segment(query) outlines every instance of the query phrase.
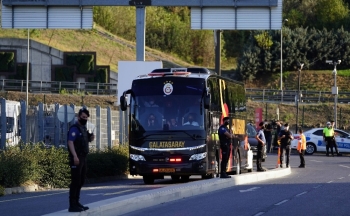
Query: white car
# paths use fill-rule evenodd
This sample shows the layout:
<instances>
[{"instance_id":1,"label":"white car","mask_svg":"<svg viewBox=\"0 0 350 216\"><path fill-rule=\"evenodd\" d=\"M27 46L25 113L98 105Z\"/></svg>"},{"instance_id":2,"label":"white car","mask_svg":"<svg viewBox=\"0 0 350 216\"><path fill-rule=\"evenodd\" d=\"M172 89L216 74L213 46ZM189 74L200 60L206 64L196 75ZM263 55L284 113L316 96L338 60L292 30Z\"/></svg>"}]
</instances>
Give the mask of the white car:
<instances>
[{"instance_id":1,"label":"white car","mask_svg":"<svg viewBox=\"0 0 350 216\"><path fill-rule=\"evenodd\" d=\"M306 138L306 151L305 153L310 155L316 152L325 152L326 150L326 145L324 141L323 140L323 129L325 128L315 128L304 132L304 134ZM335 128L335 132L336 144L337 142L339 152L342 153L350 152L350 135L349 133L342 130L336 129ZM296 149L298 144L299 134L295 135L294 134L294 139L291 144L291 149Z\"/></svg>"}]
</instances>

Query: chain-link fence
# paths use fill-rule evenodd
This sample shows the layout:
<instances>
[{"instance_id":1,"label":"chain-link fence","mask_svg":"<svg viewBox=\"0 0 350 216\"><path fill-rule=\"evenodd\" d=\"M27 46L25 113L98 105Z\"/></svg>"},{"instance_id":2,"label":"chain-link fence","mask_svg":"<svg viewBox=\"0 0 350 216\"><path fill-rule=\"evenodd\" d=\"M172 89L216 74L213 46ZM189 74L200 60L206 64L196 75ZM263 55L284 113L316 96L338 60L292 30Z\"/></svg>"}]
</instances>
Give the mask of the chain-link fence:
<instances>
[{"instance_id":1,"label":"chain-link fence","mask_svg":"<svg viewBox=\"0 0 350 216\"><path fill-rule=\"evenodd\" d=\"M35 143L42 142L47 146L67 147L67 133L70 126L74 124L77 119L77 113L81 107L71 105L49 104L44 104L40 103L36 106L28 106L28 110L24 101L18 102L7 101L4 99L0 99L0 109L1 113L0 123L0 148L5 150L6 146L18 144L20 140L25 143ZM95 140L89 144L92 149L101 149L110 148L121 143L127 142L127 130L125 125L126 114L110 108L102 108L98 106L94 107L87 107L90 113L90 117L87 125L87 129L93 131L95 135ZM6 136L6 140L1 138Z\"/></svg>"},{"instance_id":2,"label":"chain-link fence","mask_svg":"<svg viewBox=\"0 0 350 216\"><path fill-rule=\"evenodd\" d=\"M334 103L307 104L303 103L299 105L299 109L298 113L296 104L260 103L256 102L248 103L248 120L253 123L255 122L254 115L255 108L262 108L263 110L262 117L263 115L263 120L271 121L276 120L280 120L284 123L290 123L290 128L294 133L296 130L296 125L305 129L320 127L326 127L326 122L337 119L337 128L342 129L346 131L350 131L350 106L347 104L337 104L337 110L336 114L337 118L335 118L335 114Z\"/></svg>"}]
</instances>

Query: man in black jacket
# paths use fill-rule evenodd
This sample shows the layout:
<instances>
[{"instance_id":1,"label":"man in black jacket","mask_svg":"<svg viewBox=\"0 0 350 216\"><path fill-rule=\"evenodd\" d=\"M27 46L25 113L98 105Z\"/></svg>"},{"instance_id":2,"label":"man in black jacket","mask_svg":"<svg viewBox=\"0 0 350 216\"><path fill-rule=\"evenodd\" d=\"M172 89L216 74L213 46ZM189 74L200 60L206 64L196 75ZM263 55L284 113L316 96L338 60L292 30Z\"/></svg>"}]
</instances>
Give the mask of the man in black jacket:
<instances>
[{"instance_id":1,"label":"man in black jacket","mask_svg":"<svg viewBox=\"0 0 350 216\"><path fill-rule=\"evenodd\" d=\"M284 130L281 130L280 135L279 133L280 147L280 166L282 169L283 165L283 158L284 152L286 155L286 165L287 169L289 167L289 163L291 147L290 145L292 140L294 139L292 134L289 130L289 125L287 122L284 126Z\"/></svg>"},{"instance_id":2,"label":"man in black jacket","mask_svg":"<svg viewBox=\"0 0 350 216\"><path fill-rule=\"evenodd\" d=\"M94 135L88 132L86 126L89 115L89 111L85 108L81 108L78 113L78 120L75 124L70 127L68 134L68 143L69 159L69 163L71 170L71 181L69 193L69 212L80 212L89 209L87 206L84 206L79 202L81 189L84 183L87 169L87 155L89 152L89 142L94 141Z\"/></svg>"},{"instance_id":3,"label":"man in black jacket","mask_svg":"<svg viewBox=\"0 0 350 216\"><path fill-rule=\"evenodd\" d=\"M228 117L224 117L223 120L223 124L219 127L218 132L220 143L221 152L222 156L221 167L221 171L220 178L231 178L231 176L227 175L226 171L227 167L228 160L230 155L230 151L231 141L234 136L230 131L228 127L229 125L230 118Z\"/></svg>"}]
</instances>

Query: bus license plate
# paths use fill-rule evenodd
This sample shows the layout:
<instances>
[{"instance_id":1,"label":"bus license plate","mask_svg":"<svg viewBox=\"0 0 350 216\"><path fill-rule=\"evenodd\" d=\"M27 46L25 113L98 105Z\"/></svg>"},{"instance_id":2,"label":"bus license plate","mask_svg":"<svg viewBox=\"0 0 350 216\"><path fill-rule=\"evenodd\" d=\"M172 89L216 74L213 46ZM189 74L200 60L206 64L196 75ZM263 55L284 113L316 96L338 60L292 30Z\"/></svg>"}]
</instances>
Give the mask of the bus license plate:
<instances>
[{"instance_id":1,"label":"bus license plate","mask_svg":"<svg viewBox=\"0 0 350 216\"><path fill-rule=\"evenodd\" d=\"M167 173L171 173L175 172L175 168L159 168L159 172Z\"/></svg>"}]
</instances>

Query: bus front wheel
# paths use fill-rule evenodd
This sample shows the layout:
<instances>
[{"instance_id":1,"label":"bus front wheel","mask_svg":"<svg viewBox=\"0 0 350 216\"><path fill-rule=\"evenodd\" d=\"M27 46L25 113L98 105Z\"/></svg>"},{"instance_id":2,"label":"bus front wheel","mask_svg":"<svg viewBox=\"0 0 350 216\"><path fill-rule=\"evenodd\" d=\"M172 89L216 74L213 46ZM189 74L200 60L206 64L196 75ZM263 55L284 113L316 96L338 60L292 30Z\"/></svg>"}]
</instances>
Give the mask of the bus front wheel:
<instances>
[{"instance_id":1,"label":"bus front wheel","mask_svg":"<svg viewBox=\"0 0 350 216\"><path fill-rule=\"evenodd\" d=\"M154 184L154 177L150 176L143 176L143 180L145 184Z\"/></svg>"}]
</instances>

